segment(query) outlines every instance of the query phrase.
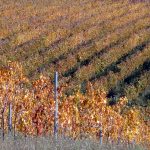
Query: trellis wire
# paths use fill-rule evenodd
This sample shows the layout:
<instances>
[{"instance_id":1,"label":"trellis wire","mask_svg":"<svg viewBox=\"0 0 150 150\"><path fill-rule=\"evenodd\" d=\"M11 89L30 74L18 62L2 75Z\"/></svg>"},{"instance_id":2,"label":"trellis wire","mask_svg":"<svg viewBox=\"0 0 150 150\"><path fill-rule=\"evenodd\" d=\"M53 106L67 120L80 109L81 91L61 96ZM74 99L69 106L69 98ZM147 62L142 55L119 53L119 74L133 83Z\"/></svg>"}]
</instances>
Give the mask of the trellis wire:
<instances>
[{"instance_id":1,"label":"trellis wire","mask_svg":"<svg viewBox=\"0 0 150 150\"><path fill-rule=\"evenodd\" d=\"M55 72L54 75L54 99L55 103L54 114L54 136L57 141L58 133L58 72ZM8 132L11 133L12 129L12 103L9 103L9 107L8 105L9 108L8 111L9 109L8 114ZM94 127L99 128L99 141L101 146L103 143L103 138L102 129L102 125L98 126L91 126ZM4 127L4 123L3 112L2 114L2 128L5 128ZM4 141L4 129L3 129L3 132L2 135ZM14 134L15 136L15 133Z\"/></svg>"}]
</instances>

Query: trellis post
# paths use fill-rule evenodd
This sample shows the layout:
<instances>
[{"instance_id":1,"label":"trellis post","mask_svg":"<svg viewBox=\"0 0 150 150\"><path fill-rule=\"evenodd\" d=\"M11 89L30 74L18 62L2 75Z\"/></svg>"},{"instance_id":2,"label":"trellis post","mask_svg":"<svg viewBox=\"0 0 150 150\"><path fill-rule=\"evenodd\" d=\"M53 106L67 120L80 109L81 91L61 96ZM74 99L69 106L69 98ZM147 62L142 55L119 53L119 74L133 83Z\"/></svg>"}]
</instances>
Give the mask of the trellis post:
<instances>
[{"instance_id":1,"label":"trellis post","mask_svg":"<svg viewBox=\"0 0 150 150\"><path fill-rule=\"evenodd\" d=\"M57 139L58 133L58 72L55 72L54 75L54 96L55 106L54 110L55 108L54 113L54 133L55 139Z\"/></svg>"},{"instance_id":2,"label":"trellis post","mask_svg":"<svg viewBox=\"0 0 150 150\"><path fill-rule=\"evenodd\" d=\"M102 125L101 123L99 134L100 141L100 145L104 144L103 143L103 136L102 129Z\"/></svg>"},{"instance_id":3,"label":"trellis post","mask_svg":"<svg viewBox=\"0 0 150 150\"><path fill-rule=\"evenodd\" d=\"M4 127L4 112L3 110L2 115L1 125L2 129L2 140L4 141L5 136Z\"/></svg>"},{"instance_id":4,"label":"trellis post","mask_svg":"<svg viewBox=\"0 0 150 150\"><path fill-rule=\"evenodd\" d=\"M9 107L8 118L8 129L9 133L11 133L12 127L12 103L9 103Z\"/></svg>"}]
</instances>

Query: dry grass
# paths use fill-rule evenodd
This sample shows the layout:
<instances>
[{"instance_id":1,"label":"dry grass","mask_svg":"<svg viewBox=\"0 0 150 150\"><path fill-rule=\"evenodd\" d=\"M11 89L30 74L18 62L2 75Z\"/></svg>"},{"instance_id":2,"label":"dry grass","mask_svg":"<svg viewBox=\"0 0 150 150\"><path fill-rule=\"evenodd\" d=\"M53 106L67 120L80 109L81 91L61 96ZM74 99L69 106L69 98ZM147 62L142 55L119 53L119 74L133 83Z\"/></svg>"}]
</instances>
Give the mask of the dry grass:
<instances>
[{"instance_id":1,"label":"dry grass","mask_svg":"<svg viewBox=\"0 0 150 150\"><path fill-rule=\"evenodd\" d=\"M72 140L74 139L69 138L59 137L57 143L53 138L47 137L28 137L20 136L16 137L16 139L15 141L13 137L7 136L4 141L0 140L0 150L146 150L143 146L139 146L139 145L123 143L119 144L111 143L106 143L102 145L99 144L99 142L92 139Z\"/></svg>"}]
</instances>

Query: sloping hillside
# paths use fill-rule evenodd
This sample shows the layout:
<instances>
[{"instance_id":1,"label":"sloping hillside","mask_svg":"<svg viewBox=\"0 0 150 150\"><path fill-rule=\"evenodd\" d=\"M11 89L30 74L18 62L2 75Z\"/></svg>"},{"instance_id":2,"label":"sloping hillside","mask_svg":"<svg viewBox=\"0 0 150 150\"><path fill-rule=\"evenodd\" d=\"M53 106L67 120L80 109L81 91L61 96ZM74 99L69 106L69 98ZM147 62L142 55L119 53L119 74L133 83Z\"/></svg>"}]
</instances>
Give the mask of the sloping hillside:
<instances>
[{"instance_id":1,"label":"sloping hillside","mask_svg":"<svg viewBox=\"0 0 150 150\"><path fill-rule=\"evenodd\" d=\"M51 76L53 79L53 74L56 69L59 72L60 84L66 83L70 86L67 87L68 92L80 85L83 92L87 82L90 81L95 89L103 89L108 93L108 97L118 97L123 95L127 96L131 103L147 106L150 102L150 30L150 2L131 2L120 0L114 2L110 1L94 0L74 0L50 1L18 1L2 1L0 3L0 67L6 64L8 60L21 62L24 68L26 75L32 79L38 78L41 73Z\"/></svg>"}]
</instances>

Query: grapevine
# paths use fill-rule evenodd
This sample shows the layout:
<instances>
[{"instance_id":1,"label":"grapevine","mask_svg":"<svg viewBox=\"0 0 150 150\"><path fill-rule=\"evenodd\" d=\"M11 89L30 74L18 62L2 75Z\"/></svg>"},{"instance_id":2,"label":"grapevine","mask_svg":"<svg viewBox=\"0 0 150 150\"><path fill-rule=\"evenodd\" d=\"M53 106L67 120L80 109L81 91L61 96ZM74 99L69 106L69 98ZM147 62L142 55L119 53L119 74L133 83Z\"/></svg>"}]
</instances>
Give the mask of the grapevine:
<instances>
[{"instance_id":1,"label":"grapevine","mask_svg":"<svg viewBox=\"0 0 150 150\"><path fill-rule=\"evenodd\" d=\"M59 133L66 136L70 136L74 138L89 137L93 137L98 138L100 128L101 126L104 140L110 139L114 141L118 140L130 142L135 141L138 143L146 142L150 142L150 127L148 126L148 122L145 122L143 113L148 113L148 109L143 109L136 107L132 107L127 106L128 100L126 97L122 97L116 105L110 106L107 101L106 94L104 91L94 90L92 84L88 82L87 87L86 95L81 94L78 90L76 94L67 97L63 93L63 86L58 90L59 94ZM41 74L39 79L31 82L28 78L23 75L23 70L21 64L14 62L9 62L7 67L0 68L0 96L1 116L4 115L4 120L5 132L7 132L7 120L8 106L11 101L13 108L13 128L15 125L16 131L21 132L27 135L42 135L53 134L54 122L54 99L53 84L51 79Z\"/></svg>"}]
</instances>

